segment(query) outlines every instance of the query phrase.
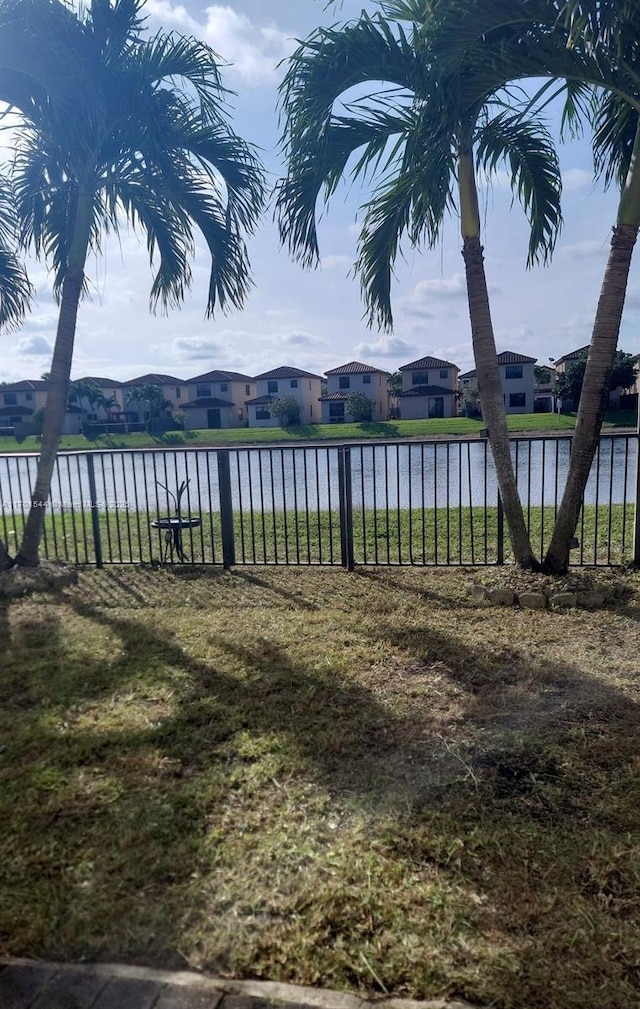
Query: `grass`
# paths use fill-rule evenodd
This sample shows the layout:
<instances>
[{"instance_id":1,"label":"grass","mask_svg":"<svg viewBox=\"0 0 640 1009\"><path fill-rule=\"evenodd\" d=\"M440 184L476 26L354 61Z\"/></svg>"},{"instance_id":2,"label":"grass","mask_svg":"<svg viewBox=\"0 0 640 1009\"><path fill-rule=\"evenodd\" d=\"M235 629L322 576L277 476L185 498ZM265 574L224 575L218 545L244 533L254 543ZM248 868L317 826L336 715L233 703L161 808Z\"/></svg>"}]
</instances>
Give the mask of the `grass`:
<instances>
[{"instance_id":1,"label":"grass","mask_svg":"<svg viewBox=\"0 0 640 1009\"><path fill-rule=\"evenodd\" d=\"M459 417L448 419L389 421L366 424L357 423L330 425L301 425L290 428L209 430L170 432L163 436L153 436L143 433L101 437L91 442L81 435L64 435L59 446L63 450L85 450L115 448L130 448L135 449L174 446L196 447L335 440L339 441L396 438L423 438L479 434L483 426L481 421ZM531 414L527 415L511 415L506 419L511 432L553 432L574 429L576 415ZM2 437L0 441L0 452L39 452L40 442L34 437L28 437L18 444L14 438ZM606 426L633 426L632 411L627 411L620 414L614 412L607 415Z\"/></svg>"},{"instance_id":2,"label":"grass","mask_svg":"<svg viewBox=\"0 0 640 1009\"><path fill-rule=\"evenodd\" d=\"M353 541L356 564L496 564L498 557L498 520L497 507L477 507L373 510L353 508ZM300 501L301 512L234 512L234 541L238 563L267 564L276 563L341 564L340 521L338 511L314 511L312 500L308 517ZM629 562L633 557L634 505L613 504L610 510L608 505L586 505L577 530L580 546L573 555L575 563L604 564ZM101 546L105 562L152 563L160 560L161 534L150 526L157 512L114 511L98 513ZM96 557L90 512L46 513L44 555L78 564L95 563ZM222 538L219 512L203 513L201 528L183 532L184 551L193 562L222 564ZM556 509L533 506L525 512L533 547L541 557L551 541ZM24 516L8 514L0 517L0 534L13 554L21 538ZM504 529L504 556L508 563L511 557L508 532Z\"/></svg>"},{"instance_id":3,"label":"grass","mask_svg":"<svg viewBox=\"0 0 640 1009\"><path fill-rule=\"evenodd\" d=\"M177 966L187 963L221 974L329 985L369 995L455 996L498 1009L629 1009L639 998L640 713L638 691L639 604L634 601L592 614L473 609L463 592L465 572L252 570L235 572L115 570L81 574L80 585L60 595L16 601L0 609L0 635L4 652L0 675L0 950L5 954L53 958L95 958Z\"/></svg>"}]
</instances>

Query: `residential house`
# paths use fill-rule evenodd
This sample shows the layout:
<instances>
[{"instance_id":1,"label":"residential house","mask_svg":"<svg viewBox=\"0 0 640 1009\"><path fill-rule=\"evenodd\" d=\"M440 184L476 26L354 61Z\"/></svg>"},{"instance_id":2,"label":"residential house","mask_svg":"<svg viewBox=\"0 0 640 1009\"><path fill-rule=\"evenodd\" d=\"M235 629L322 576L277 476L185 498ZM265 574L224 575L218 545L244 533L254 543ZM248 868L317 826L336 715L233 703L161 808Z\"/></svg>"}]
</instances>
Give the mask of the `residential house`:
<instances>
[{"instance_id":1,"label":"residential house","mask_svg":"<svg viewBox=\"0 0 640 1009\"><path fill-rule=\"evenodd\" d=\"M585 346L560 357L555 363L556 372L559 374L565 373L569 367L578 360L587 357L589 349L589 345Z\"/></svg>"},{"instance_id":2,"label":"residential house","mask_svg":"<svg viewBox=\"0 0 640 1009\"><path fill-rule=\"evenodd\" d=\"M280 425L280 419L271 412L271 406L276 400L293 396L299 407L299 423L320 423L321 411L319 403L321 397L322 377L296 368L286 366L277 368L255 377L256 396L246 402L249 427L275 427Z\"/></svg>"},{"instance_id":3,"label":"residential house","mask_svg":"<svg viewBox=\"0 0 640 1009\"><path fill-rule=\"evenodd\" d=\"M610 409L630 408L635 409L637 405L638 385L638 364L640 356L636 356L633 361L636 372L636 381L628 388L617 387L609 390L609 405ZM586 361L590 347L587 345L561 357L555 363L557 371L561 373L566 372L571 365L582 359ZM569 399L572 408L577 410L577 404L572 404Z\"/></svg>"},{"instance_id":4,"label":"residential house","mask_svg":"<svg viewBox=\"0 0 640 1009\"><path fill-rule=\"evenodd\" d=\"M553 364L534 366L534 412L546 413L550 413L554 412L556 399L554 391L556 380L556 370Z\"/></svg>"},{"instance_id":5,"label":"residential house","mask_svg":"<svg viewBox=\"0 0 640 1009\"><path fill-rule=\"evenodd\" d=\"M398 368L402 376L402 388L398 395L400 416L403 420L409 419L452 417L457 415L458 378L459 368L451 362L427 356Z\"/></svg>"},{"instance_id":6,"label":"residential house","mask_svg":"<svg viewBox=\"0 0 640 1009\"><path fill-rule=\"evenodd\" d=\"M187 399L184 380L168 375L152 373L148 373L123 382L122 387L123 405L129 421L148 421L151 415L150 404L128 399L129 395L135 387L146 386L156 386L161 390L163 397L169 405L161 412L165 415L182 409Z\"/></svg>"},{"instance_id":7,"label":"residential house","mask_svg":"<svg viewBox=\"0 0 640 1009\"><path fill-rule=\"evenodd\" d=\"M534 366L537 359L532 357L509 351L505 351L498 355L506 414L522 414L534 412L534 395L535 383ZM475 412L467 404L475 404L479 413L480 409L476 369L460 374L460 383L463 407L468 416Z\"/></svg>"},{"instance_id":8,"label":"residential house","mask_svg":"<svg viewBox=\"0 0 640 1009\"><path fill-rule=\"evenodd\" d=\"M125 419L125 408L123 383L115 379L102 377L87 376L73 380L73 384L80 386L92 386L98 389L104 399L105 403L87 401L86 397L75 397L70 394L70 402L84 410L84 419L91 422L109 421L117 422Z\"/></svg>"},{"instance_id":9,"label":"residential house","mask_svg":"<svg viewBox=\"0 0 640 1009\"><path fill-rule=\"evenodd\" d=\"M244 426L247 419L246 401L255 397L256 389L254 378L243 374L229 371L213 370L186 381L187 400L181 408L185 415L185 429L203 429L232 428Z\"/></svg>"},{"instance_id":10,"label":"residential house","mask_svg":"<svg viewBox=\"0 0 640 1009\"><path fill-rule=\"evenodd\" d=\"M363 363L352 361L347 364L337 367L326 372L327 384L327 394L320 399L321 419L323 423L337 423L352 421L352 417L346 412L346 402L352 393L362 393L372 401L372 421L387 420L389 407L388 384L389 373Z\"/></svg>"},{"instance_id":11,"label":"residential house","mask_svg":"<svg viewBox=\"0 0 640 1009\"><path fill-rule=\"evenodd\" d=\"M47 394L48 382L44 380L23 380L18 382L0 385L0 429L13 431L21 425L30 425L34 411L45 408ZM77 406L69 404L63 423L62 434L73 434L80 433L82 429L82 410Z\"/></svg>"}]
</instances>

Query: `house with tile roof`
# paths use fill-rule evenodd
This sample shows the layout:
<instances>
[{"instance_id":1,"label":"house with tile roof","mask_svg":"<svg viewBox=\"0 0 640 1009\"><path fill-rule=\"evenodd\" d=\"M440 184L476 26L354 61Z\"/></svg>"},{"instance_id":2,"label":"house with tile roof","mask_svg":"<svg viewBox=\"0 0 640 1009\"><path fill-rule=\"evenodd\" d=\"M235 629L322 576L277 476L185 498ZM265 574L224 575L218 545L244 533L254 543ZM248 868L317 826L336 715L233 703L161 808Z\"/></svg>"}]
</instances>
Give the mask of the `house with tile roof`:
<instances>
[{"instance_id":1,"label":"house with tile roof","mask_svg":"<svg viewBox=\"0 0 640 1009\"><path fill-rule=\"evenodd\" d=\"M580 359L587 357L589 350L589 345L586 345L560 357L555 363L555 368L557 373L565 373L568 367Z\"/></svg>"},{"instance_id":2,"label":"house with tile roof","mask_svg":"<svg viewBox=\"0 0 640 1009\"><path fill-rule=\"evenodd\" d=\"M185 416L185 429L226 429L244 426L247 420L246 401L255 397L255 380L249 376L232 371L215 369L186 381L187 400L181 408Z\"/></svg>"},{"instance_id":3,"label":"house with tile roof","mask_svg":"<svg viewBox=\"0 0 640 1009\"><path fill-rule=\"evenodd\" d=\"M148 373L126 381L122 383L122 397L124 410L132 421L148 421L150 411L145 410L145 403L128 400L128 396L134 387L149 385L157 386L161 389L164 399L170 404L167 408L167 414L182 409L187 397L184 380L169 375L154 373Z\"/></svg>"},{"instance_id":4,"label":"house with tile roof","mask_svg":"<svg viewBox=\"0 0 640 1009\"><path fill-rule=\"evenodd\" d=\"M535 383L534 366L537 358L510 351L506 351L497 355L500 370L506 414L534 413ZM477 373L474 369L459 375L463 412L471 416L481 412L481 408L477 377Z\"/></svg>"},{"instance_id":5,"label":"house with tile roof","mask_svg":"<svg viewBox=\"0 0 640 1009\"><path fill-rule=\"evenodd\" d=\"M13 433L23 425L30 425L35 411L46 407L48 382L44 380L22 380L14 383L7 383L0 385L0 429L6 433ZM76 434L81 432L83 421L83 413L79 406L69 404L64 418L62 434Z\"/></svg>"},{"instance_id":6,"label":"house with tile roof","mask_svg":"<svg viewBox=\"0 0 640 1009\"><path fill-rule=\"evenodd\" d=\"M276 400L287 397L293 397L299 406L299 420L300 424L319 423L321 416L320 404L322 381L322 377L297 368L283 366L261 374L255 377L256 396L246 402L249 427L280 427L280 420L270 409Z\"/></svg>"},{"instance_id":7,"label":"house with tile roof","mask_svg":"<svg viewBox=\"0 0 640 1009\"><path fill-rule=\"evenodd\" d=\"M399 371L402 377L402 389L398 394L398 398L401 420L445 417L457 416L458 380L459 368L454 363L427 356L400 367Z\"/></svg>"},{"instance_id":8,"label":"house with tile roof","mask_svg":"<svg viewBox=\"0 0 640 1009\"><path fill-rule=\"evenodd\" d=\"M352 421L352 417L345 411L346 403L351 393L362 393L372 401L372 421L386 420L388 416L389 401L388 394L388 372L360 362L352 361L351 362L326 371L327 385L327 394L320 399L321 417L322 423L339 423Z\"/></svg>"}]
</instances>

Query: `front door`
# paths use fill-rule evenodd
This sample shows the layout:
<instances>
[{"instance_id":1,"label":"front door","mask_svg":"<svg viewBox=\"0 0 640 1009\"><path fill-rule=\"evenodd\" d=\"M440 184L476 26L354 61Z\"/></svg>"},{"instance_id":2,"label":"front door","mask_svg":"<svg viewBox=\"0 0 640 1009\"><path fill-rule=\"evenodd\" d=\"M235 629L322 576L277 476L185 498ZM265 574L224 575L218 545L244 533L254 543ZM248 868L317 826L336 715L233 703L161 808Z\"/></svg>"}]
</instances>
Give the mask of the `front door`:
<instances>
[{"instance_id":1,"label":"front door","mask_svg":"<svg viewBox=\"0 0 640 1009\"><path fill-rule=\"evenodd\" d=\"M220 408L210 408L207 410L208 424L208 429L220 429L222 425L221 424L221 413Z\"/></svg>"}]
</instances>

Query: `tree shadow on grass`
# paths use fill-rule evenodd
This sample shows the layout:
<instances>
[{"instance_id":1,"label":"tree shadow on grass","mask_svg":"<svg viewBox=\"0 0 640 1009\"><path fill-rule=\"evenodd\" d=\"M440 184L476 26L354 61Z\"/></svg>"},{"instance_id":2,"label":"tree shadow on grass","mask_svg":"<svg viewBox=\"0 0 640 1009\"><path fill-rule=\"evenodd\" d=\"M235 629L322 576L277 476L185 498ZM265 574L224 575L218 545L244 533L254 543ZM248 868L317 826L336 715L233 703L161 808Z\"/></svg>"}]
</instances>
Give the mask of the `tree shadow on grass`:
<instances>
[{"instance_id":1,"label":"tree shadow on grass","mask_svg":"<svg viewBox=\"0 0 640 1009\"><path fill-rule=\"evenodd\" d=\"M569 1009L598 1004L614 1009L630 1006L640 990L632 939L639 876L631 839L638 828L639 713L626 695L579 668L528 654L520 645L474 646L417 618L408 626L392 620L361 625L380 659L366 675L296 659L271 635L240 636L234 627L206 632L206 659L198 658L168 627L108 612L77 595L70 598L76 617L102 629L112 649L109 661L69 650L55 605L41 607L42 627L15 626L7 641L4 707L14 722L5 774L13 841L5 856L0 933L9 952L56 957L103 957L176 964L196 921L208 920L201 953L208 968L252 973L281 963L284 948L294 960L279 976L305 982L315 975L363 988L371 975L353 968L344 951L359 948L388 989L425 995L439 990L504 1007ZM327 862L332 872L316 875L281 878L270 866L270 899L280 918L266 928L252 906L261 883L252 877L271 816L291 817L291 843L275 854L283 862L306 810L288 806L283 781L311 783L310 810L316 788L328 794L331 809L358 816L370 825L350 860ZM454 916L457 923L437 936L449 968L429 963L427 882L443 880L442 917ZM251 927L241 909L225 905L223 858L236 833ZM419 929L414 952L393 929L397 907L384 894L407 887L408 931ZM111 717L93 721L92 709L120 695ZM127 692L146 699L143 716L127 712ZM370 897L366 878L379 872L379 893ZM326 850L341 851L339 834Z\"/></svg>"}]
</instances>

